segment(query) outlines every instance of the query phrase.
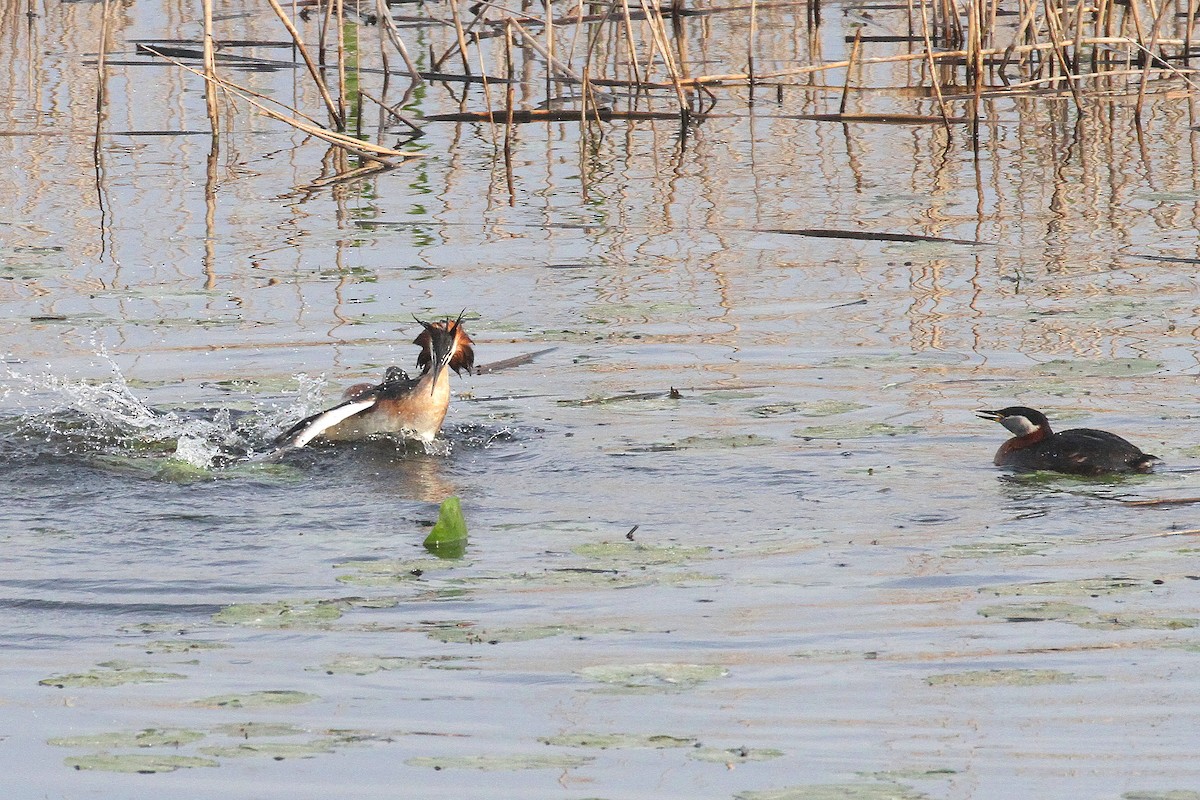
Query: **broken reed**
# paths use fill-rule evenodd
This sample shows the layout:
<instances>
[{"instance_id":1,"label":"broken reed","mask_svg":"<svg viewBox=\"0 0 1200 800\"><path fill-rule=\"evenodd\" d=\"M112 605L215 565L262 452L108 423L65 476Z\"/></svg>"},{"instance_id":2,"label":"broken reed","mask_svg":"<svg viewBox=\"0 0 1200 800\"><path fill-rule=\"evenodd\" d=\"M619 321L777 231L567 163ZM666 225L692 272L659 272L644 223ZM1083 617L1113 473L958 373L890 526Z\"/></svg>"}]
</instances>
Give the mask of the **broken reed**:
<instances>
[{"instance_id":1,"label":"broken reed","mask_svg":"<svg viewBox=\"0 0 1200 800\"><path fill-rule=\"evenodd\" d=\"M828 62L820 51L820 0L785 1L739 0L737 5L701 7L647 0L612 0L608 3L546 2L534 13L517 0L451 4L445 12L427 6L390 8L384 0L314 0L298 11L276 0L267 0L320 94L333 133L344 132L350 105L358 109L365 99L400 120L399 104L388 100L389 78L404 74L412 87L426 78L447 84L483 83L485 108L472 108L463 94L461 113L431 119L484 119L510 127L518 121L576 117L583 122L619 118L701 117L719 104L718 87L749 86L752 102L754 85L775 84L780 95L786 85L817 85L820 73L845 69L839 114L822 116L863 118L869 114L847 112L847 98L868 69L876 89L881 76L895 85L926 87L944 123L977 120L982 97L1015 92L1070 93L1080 106L1090 91L1137 93L1139 114L1152 76L1174 76L1192 87L1189 77L1197 0L1007 0L886 0L863 6L876 14L869 27L857 30L848 59ZM348 53L344 37L346 25L377 26L379 70L362 68L367 35L357 35L354 53ZM415 41L415 26L426 26L429 70L420 73L405 45ZM211 59L204 70L210 86L246 99L237 86L217 75ZM311 132L312 120L294 108L287 115L299 129ZM545 109L517 108L518 103L537 105L535 87L543 87ZM722 70L693 75L692 64L715 64ZM354 97L348 98L347 68L355 69ZM807 37L780 35L781 29L806 30ZM339 136L321 137L342 147L349 143ZM399 54L404 65L391 66L391 54ZM209 106L215 132L216 106ZM377 148L369 157L389 156ZM730 31L745 38L732 42Z\"/></svg>"},{"instance_id":2,"label":"broken reed","mask_svg":"<svg viewBox=\"0 0 1200 800\"><path fill-rule=\"evenodd\" d=\"M512 63L505 43L511 37L527 62L542 64L542 72L530 78L545 82L548 100L570 96L583 119L662 114L668 101L682 118L704 114L703 101L717 102L712 86L801 83L829 70L912 64L891 79L908 87L924 85L938 101L940 115L949 122L949 102L966 103L964 119L976 118L982 97L1015 92L1070 93L1081 106L1087 93L1138 89L1138 113L1152 77L1172 76L1192 86L1190 65L1197 0L1099 0L1089 3L1060 0L967 0L909 0L908 4L875 5L874 36L856 34L850 59L826 63L810 34L808 52L785 57L762 51L767 14L772 28L785 24L812 30L821 24L818 0L684 8L680 2L664 5L646 0L616 0L610 4L566 5L534 15L491 2L458 9L443 24L454 29L452 40L440 53L431 48L432 62L440 67L456 55L462 59L465 79L473 62L495 64L491 81L501 80L498 66ZM701 47L707 59L729 66L727 71L691 74L688 47ZM709 40L719 18L725 30L745 30L744 47ZM499 109L489 103L486 110L444 117L498 119ZM562 118L559 111L518 113L524 119ZM896 30L886 29L887 9L908 9L890 18ZM841 114L851 87L848 73L843 85ZM623 90L624 109L614 107L615 90ZM785 61L796 65L771 70L763 67ZM469 46L479 51L473 60L462 54ZM515 119L510 106L505 106L504 120Z\"/></svg>"}]
</instances>

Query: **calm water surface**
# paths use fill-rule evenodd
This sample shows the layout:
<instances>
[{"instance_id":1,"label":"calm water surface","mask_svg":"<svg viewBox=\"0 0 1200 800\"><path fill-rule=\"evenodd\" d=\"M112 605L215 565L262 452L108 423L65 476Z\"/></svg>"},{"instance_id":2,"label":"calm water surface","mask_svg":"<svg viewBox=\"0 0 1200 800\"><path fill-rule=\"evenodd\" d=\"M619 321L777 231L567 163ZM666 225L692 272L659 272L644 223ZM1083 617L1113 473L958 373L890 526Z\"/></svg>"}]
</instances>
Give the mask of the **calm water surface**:
<instances>
[{"instance_id":1,"label":"calm water surface","mask_svg":"<svg viewBox=\"0 0 1200 800\"><path fill-rule=\"evenodd\" d=\"M228 106L218 152L207 135L128 135L208 129L198 80L132 52L136 39L196 36L191 11L149 2L121 10L110 47L110 103L99 183L92 155L96 5L47 5L31 24L13 3L4 9L0 67L11 90L0 109L0 348L7 370L1 387L0 754L9 798L218 797L390 797L836 798L1191 797L1200 790L1197 517L1193 505L1129 506L1125 501L1200 496L1196 382L1197 135L1187 100L1153 94L1140 144L1125 102L1092 107L1080 127L1063 99L994 100L981 150L935 126L843 126L788 117L836 107L840 92L788 90L781 104L735 100L680 142L674 122L613 123L581 150L578 123L518 127L510 191L487 124L432 123L416 145L426 157L364 180L321 185L331 166L325 148L239 106ZM436 452L386 443L313 447L275 462L247 462L284 428L390 364L414 365L413 319L465 310L483 364L548 349L529 363L455 381L456 399ZM970 413L1016 403L1044 408L1057 421L1116 429L1166 460L1156 475L1114 482L1010 478L989 465L1004 432ZM439 562L420 546L443 499L459 495L472 536L464 559ZM843 241L770 232L814 227L982 240L984 245ZM233 73L260 90L315 108L301 77L289 72ZM235 3L224 36L278 40L277 22ZM415 114L457 111L458 96L431 86L411 102ZM839 58L843 30L832 13L826 58ZM786 14L764 36L789 37Z\"/></svg>"}]
</instances>

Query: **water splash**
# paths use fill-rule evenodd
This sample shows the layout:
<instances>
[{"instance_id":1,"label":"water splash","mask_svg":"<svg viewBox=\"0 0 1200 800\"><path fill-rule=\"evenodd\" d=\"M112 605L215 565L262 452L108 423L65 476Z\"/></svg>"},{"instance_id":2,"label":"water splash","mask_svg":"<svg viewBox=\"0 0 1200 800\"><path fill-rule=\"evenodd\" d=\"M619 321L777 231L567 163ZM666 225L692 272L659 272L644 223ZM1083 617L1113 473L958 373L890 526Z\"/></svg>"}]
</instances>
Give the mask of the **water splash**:
<instances>
[{"instance_id":1,"label":"water splash","mask_svg":"<svg viewBox=\"0 0 1200 800\"><path fill-rule=\"evenodd\" d=\"M163 410L152 408L134 393L117 364L103 352L97 354L109 364L110 376L101 380L71 380L52 374L27 374L6 366L3 398L16 401L25 411L13 433L27 447L34 444L44 454L168 459L202 469L221 467L270 449L281 425L315 406L324 386L324 380L297 375L299 409L294 406L235 411L227 409Z\"/></svg>"},{"instance_id":2,"label":"water splash","mask_svg":"<svg viewBox=\"0 0 1200 800\"><path fill-rule=\"evenodd\" d=\"M295 375L296 391L290 403L283 404L246 393L239 397L240 411L227 408L155 409L136 394L114 360L101 349L97 354L109 367L109 375L102 379L67 379L51 373L24 373L4 364L0 398L20 406L26 413L9 426L0 418L0 448L18 451L28 456L77 456L135 474L169 475L184 474L193 479L209 476L207 471L246 462L257 463L276 461L282 454L274 440L295 422L323 408L329 386L324 376ZM431 442L391 442L400 451L412 452L413 446L430 456L449 457L456 446L485 449L512 436L512 431L467 424L445 430L442 436ZM175 467L186 467L182 474Z\"/></svg>"}]
</instances>

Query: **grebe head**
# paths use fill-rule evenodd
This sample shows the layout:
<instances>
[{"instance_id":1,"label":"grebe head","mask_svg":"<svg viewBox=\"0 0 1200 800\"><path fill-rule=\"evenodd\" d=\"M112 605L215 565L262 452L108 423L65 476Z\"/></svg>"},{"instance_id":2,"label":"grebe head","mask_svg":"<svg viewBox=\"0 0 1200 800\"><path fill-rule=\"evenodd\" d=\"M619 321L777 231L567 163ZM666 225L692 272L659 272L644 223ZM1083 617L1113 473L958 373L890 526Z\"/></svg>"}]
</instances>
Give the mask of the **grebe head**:
<instances>
[{"instance_id":1,"label":"grebe head","mask_svg":"<svg viewBox=\"0 0 1200 800\"><path fill-rule=\"evenodd\" d=\"M1016 436L1025 436L1041 431L1048 436L1051 432L1049 422L1046 416L1037 410L1026 407L1016 406L997 410L980 410L975 413L981 418L998 422Z\"/></svg>"},{"instance_id":2,"label":"grebe head","mask_svg":"<svg viewBox=\"0 0 1200 800\"><path fill-rule=\"evenodd\" d=\"M424 372L432 371L435 377L447 366L461 376L463 368L470 374L474 363L473 342L462 325L463 311L457 318L430 323L414 318L424 329L413 342L422 349L417 362Z\"/></svg>"}]
</instances>

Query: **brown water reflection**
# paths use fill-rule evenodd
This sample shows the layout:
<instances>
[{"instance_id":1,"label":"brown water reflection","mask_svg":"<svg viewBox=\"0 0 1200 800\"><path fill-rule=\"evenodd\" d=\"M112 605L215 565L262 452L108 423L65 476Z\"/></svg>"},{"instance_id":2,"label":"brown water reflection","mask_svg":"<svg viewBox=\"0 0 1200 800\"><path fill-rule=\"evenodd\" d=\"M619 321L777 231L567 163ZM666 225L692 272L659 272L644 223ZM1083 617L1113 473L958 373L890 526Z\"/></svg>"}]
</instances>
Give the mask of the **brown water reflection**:
<instances>
[{"instance_id":1,"label":"brown water reflection","mask_svg":"<svg viewBox=\"0 0 1200 800\"><path fill-rule=\"evenodd\" d=\"M1076 112L1070 96L985 92L978 150L960 126L845 124L798 118L837 110L845 71L805 75L775 87L722 87L715 113L680 136L677 120L527 123L511 133L511 180L489 123L428 122L417 160L347 180L357 161L225 100L218 147L208 135L200 80L135 51L138 39L197 38L196 11L171 2L111 6L102 170L92 156L100 4L0 4L0 280L4 485L0 687L14 723L0 737L17 798L166 795L225 798L236 784L261 797L360 795L575 797L1148 797L1195 789L1197 583L1192 506L1122 506L1120 498L1194 497L1198 177L1192 96L1156 78L1138 129L1125 83ZM443 455L370 448L316 448L267 466L214 468L169 458L177 438L253 449L350 383L412 360L412 318L467 308L482 363L551 347L530 364L458 382ZM1003 433L969 413L1014 401L1040 407L1062 422L1115 429L1167 460L1156 476L1109 483L1006 478L988 463ZM760 71L846 56L848 29L902 29L901 9L825 6L821 28L806 30L804 7L762 9L757 32ZM919 62L854 69L849 111L936 114ZM684 18L691 76L744 62L746 25L721 14ZM419 546L442 498L460 494L472 536L466 561L435 566ZM412 94L405 111L419 118L486 108L482 86L430 83ZM311 111L321 103L301 71L225 68L238 82ZM204 758L220 765L142 776L90 759L96 752ZM278 41L277 21L256 4L223 5L222 38ZM983 246L784 235L775 229L835 229L978 240ZM152 728L200 733L177 746L50 740ZM518 47L516 107L533 111L546 99L536 52ZM405 23L423 69L454 40L452 26ZM52 675L118 680L141 669L186 676L144 684L39 686ZM78 384L113 379L114 364L138 424ZM410 133L363 112L366 135L390 146ZM354 25L364 69L374 66L376 30ZM291 60L290 47L231 47L237 55ZM562 743L619 733L607 750ZM607 65L620 57L622 38L600 38ZM256 757L228 749L255 739L271 743ZM448 14L444 8L400 6L404 16ZM206 644L180 655L161 641Z\"/></svg>"}]
</instances>

